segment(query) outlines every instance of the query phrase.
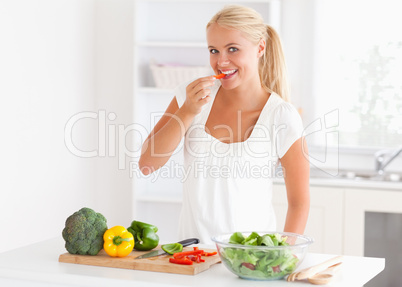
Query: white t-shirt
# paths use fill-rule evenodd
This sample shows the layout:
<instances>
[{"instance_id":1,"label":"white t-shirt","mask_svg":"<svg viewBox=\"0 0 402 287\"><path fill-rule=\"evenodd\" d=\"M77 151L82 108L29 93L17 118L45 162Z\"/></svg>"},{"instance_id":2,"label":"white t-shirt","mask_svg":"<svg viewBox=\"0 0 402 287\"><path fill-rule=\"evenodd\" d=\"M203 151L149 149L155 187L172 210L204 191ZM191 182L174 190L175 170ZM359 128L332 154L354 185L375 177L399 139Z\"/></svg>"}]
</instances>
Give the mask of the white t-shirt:
<instances>
[{"instance_id":1,"label":"white t-shirt","mask_svg":"<svg viewBox=\"0 0 402 287\"><path fill-rule=\"evenodd\" d=\"M180 238L198 237L202 243L208 244L212 243L211 237L224 233L255 231L259 232L276 231L276 219L272 204L272 179L279 160L287 151L295 141L301 137L303 128L300 116L294 107L274 93L268 99L249 138L243 142L239 142L227 144L220 141L205 131L205 124L207 120L217 92L220 86L220 81L216 81L211 91L212 100L203 107L201 112L194 119L185 135L184 144L184 168L186 172L183 188L183 199L179 227L179 234ZM183 104L186 98L187 83L175 88L175 95L180 108Z\"/></svg>"}]
</instances>

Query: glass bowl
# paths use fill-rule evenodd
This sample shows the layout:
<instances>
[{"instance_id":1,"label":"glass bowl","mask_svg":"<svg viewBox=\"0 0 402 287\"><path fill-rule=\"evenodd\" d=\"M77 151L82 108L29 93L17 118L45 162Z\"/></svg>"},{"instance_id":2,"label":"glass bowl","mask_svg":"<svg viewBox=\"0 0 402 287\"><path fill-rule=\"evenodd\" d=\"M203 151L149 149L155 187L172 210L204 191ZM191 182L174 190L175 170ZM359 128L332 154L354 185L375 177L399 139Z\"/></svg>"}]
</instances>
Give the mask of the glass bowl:
<instances>
[{"instance_id":1,"label":"glass bowl","mask_svg":"<svg viewBox=\"0 0 402 287\"><path fill-rule=\"evenodd\" d=\"M315 240L307 236L293 233L269 231L265 232L255 232L262 236L266 234L274 235L278 241L285 240L288 245L274 246L263 246L247 245L228 243L233 233L215 236L211 238L215 243L222 262L229 270L241 278L255 280L278 280L293 272L300 264L304 258L308 248ZM246 239L253 232L241 232Z\"/></svg>"}]
</instances>

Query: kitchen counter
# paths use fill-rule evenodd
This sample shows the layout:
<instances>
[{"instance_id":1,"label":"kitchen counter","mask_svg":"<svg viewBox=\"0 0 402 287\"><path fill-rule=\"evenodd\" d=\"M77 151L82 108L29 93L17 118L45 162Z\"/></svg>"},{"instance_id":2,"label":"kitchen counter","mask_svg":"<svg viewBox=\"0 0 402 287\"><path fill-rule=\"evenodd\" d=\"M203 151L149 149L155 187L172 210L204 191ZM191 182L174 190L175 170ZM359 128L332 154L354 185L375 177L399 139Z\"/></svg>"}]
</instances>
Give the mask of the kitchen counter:
<instances>
[{"instance_id":1,"label":"kitchen counter","mask_svg":"<svg viewBox=\"0 0 402 287\"><path fill-rule=\"evenodd\" d=\"M267 281L252 281L240 279L229 271L221 264L215 264L208 270L194 276L122 269L63 263L58 262L59 255L65 252L63 239L60 237L27 246L0 254L0 286L104 286L116 286L134 283L138 286L148 286L152 287L161 286L226 286L230 287L243 286L267 286ZM330 286L362 286L382 271L385 266L385 258L376 258L345 256L343 269L338 279ZM336 255L308 253L299 269L305 268L319 263L335 256ZM269 282L270 286L302 286L311 285L305 281L289 282L280 280Z\"/></svg>"},{"instance_id":2,"label":"kitchen counter","mask_svg":"<svg viewBox=\"0 0 402 287\"><path fill-rule=\"evenodd\" d=\"M362 189L374 189L389 190L402 191L402 183L399 181L394 182L390 181L379 181L363 179L350 179L328 176L324 177L314 176L310 176L310 180L309 182L311 186L339 187L353 188ZM274 184L285 184L283 178L278 177L273 179Z\"/></svg>"}]
</instances>

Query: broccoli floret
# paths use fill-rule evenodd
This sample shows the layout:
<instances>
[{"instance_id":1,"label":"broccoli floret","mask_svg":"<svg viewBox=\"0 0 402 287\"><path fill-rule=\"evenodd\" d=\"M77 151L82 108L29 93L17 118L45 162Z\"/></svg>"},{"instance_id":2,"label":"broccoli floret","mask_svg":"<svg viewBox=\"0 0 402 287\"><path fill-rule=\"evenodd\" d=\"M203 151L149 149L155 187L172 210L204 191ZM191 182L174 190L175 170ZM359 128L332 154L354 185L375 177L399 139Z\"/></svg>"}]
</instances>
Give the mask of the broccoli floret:
<instances>
[{"instance_id":1,"label":"broccoli floret","mask_svg":"<svg viewBox=\"0 0 402 287\"><path fill-rule=\"evenodd\" d=\"M89 208L84 207L67 218L62 234L63 237L66 242L65 247L69 253L73 254L90 255L96 255L103 247L104 240L103 239L103 235L107 229L107 222L105 217L101 214Z\"/></svg>"}]
</instances>

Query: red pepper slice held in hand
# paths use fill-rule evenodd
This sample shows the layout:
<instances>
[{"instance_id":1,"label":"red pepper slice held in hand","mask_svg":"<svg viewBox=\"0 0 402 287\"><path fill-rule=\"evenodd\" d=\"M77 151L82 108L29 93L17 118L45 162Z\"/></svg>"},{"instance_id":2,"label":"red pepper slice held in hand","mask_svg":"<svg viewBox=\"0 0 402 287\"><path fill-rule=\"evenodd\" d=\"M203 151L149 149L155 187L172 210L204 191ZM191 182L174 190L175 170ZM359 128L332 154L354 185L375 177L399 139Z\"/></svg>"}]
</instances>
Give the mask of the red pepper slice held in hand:
<instances>
[{"instance_id":1,"label":"red pepper slice held in hand","mask_svg":"<svg viewBox=\"0 0 402 287\"><path fill-rule=\"evenodd\" d=\"M173 258L169 258L169 262L172 263L186 265L192 265L193 263L194 262L190 260L186 258L187 259L179 259Z\"/></svg>"},{"instance_id":2,"label":"red pepper slice held in hand","mask_svg":"<svg viewBox=\"0 0 402 287\"><path fill-rule=\"evenodd\" d=\"M218 75L214 75L215 78L217 79L221 79L225 77L227 75L223 73L222 73Z\"/></svg>"}]
</instances>

